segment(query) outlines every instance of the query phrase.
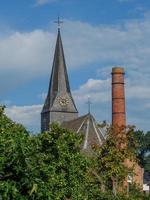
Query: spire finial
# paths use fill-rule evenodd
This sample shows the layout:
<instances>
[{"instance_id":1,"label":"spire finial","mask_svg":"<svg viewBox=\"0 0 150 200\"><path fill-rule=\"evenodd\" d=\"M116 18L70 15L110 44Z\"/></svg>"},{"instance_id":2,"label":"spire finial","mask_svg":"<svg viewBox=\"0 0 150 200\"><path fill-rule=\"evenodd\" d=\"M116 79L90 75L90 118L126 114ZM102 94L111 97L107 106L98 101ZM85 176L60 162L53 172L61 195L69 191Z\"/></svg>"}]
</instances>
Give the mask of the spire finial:
<instances>
[{"instance_id":1,"label":"spire finial","mask_svg":"<svg viewBox=\"0 0 150 200\"><path fill-rule=\"evenodd\" d=\"M56 21L53 22L57 24L58 27L58 31L60 29L60 25L64 22L62 20L61 22L59 15Z\"/></svg>"},{"instance_id":2,"label":"spire finial","mask_svg":"<svg viewBox=\"0 0 150 200\"><path fill-rule=\"evenodd\" d=\"M91 111L91 107L92 101L91 103L90 97L88 97L88 101L86 103L88 106L88 113L92 112Z\"/></svg>"}]
</instances>

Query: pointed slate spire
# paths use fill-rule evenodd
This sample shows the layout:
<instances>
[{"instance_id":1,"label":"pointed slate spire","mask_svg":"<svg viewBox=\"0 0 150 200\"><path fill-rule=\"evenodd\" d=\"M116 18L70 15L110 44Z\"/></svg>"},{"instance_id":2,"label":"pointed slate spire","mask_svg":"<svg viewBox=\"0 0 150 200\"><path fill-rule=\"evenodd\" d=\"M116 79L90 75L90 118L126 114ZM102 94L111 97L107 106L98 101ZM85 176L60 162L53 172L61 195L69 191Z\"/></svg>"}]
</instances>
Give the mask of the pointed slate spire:
<instances>
[{"instance_id":1,"label":"pointed slate spire","mask_svg":"<svg viewBox=\"0 0 150 200\"><path fill-rule=\"evenodd\" d=\"M61 29L58 29L58 33L57 38L55 51L51 75L49 88L47 98L44 106L44 110L50 110L51 106L52 106L56 96L58 92L65 92L63 91L70 93L70 88L68 78L65 61L64 54L61 37L60 30Z\"/></svg>"},{"instance_id":2,"label":"pointed slate spire","mask_svg":"<svg viewBox=\"0 0 150 200\"><path fill-rule=\"evenodd\" d=\"M45 101L41 115L41 127L42 131L50 129L49 128L49 123L53 122L54 121L60 123L64 121L67 121L76 118L78 112L73 99L71 93L69 82L66 65L62 42L61 37L60 30L58 27L58 32L56 44L54 57L51 76L50 81L47 97Z\"/></svg>"}]
</instances>

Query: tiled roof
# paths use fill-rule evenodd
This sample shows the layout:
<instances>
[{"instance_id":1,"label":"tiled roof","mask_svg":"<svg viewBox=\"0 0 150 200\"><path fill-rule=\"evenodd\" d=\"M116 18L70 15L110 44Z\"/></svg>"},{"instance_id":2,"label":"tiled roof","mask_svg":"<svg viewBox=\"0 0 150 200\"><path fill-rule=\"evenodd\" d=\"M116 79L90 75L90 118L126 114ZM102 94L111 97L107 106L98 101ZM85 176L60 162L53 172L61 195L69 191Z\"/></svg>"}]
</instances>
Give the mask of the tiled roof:
<instances>
[{"instance_id":1,"label":"tiled roof","mask_svg":"<svg viewBox=\"0 0 150 200\"><path fill-rule=\"evenodd\" d=\"M89 113L85 115L77 118L78 119L70 120L72 121L63 122L62 126L65 128L67 128L77 133L78 134L82 134L84 139L83 140L82 149L85 150L90 150L92 149L92 145L96 145L101 146L103 142L104 142L106 137L105 133L106 133L105 129L99 127L96 121L93 116Z\"/></svg>"}]
</instances>

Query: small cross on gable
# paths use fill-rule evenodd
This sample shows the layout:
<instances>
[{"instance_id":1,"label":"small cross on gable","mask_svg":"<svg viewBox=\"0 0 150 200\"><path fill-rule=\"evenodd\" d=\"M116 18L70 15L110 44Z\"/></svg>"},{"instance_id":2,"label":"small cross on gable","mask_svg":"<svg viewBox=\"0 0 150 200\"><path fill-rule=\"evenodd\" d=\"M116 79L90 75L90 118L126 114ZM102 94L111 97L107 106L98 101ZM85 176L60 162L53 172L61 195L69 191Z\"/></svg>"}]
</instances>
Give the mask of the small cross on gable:
<instances>
[{"instance_id":1,"label":"small cross on gable","mask_svg":"<svg viewBox=\"0 0 150 200\"><path fill-rule=\"evenodd\" d=\"M89 97L88 100L86 103L88 106L88 113L90 113L91 109L91 105L92 103Z\"/></svg>"}]
</instances>

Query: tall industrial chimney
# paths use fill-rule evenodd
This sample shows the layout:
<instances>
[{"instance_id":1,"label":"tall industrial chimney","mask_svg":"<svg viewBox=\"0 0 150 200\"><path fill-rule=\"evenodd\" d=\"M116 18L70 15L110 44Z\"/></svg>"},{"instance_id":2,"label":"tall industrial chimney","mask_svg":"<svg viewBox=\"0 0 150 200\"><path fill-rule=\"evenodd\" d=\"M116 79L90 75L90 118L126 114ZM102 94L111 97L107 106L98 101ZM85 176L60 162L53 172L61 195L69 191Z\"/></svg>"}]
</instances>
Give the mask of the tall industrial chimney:
<instances>
[{"instance_id":1,"label":"tall industrial chimney","mask_svg":"<svg viewBox=\"0 0 150 200\"><path fill-rule=\"evenodd\" d=\"M124 68L120 67L115 67L113 68L112 69L112 125L122 126L126 126L126 119L125 102L125 98L124 81Z\"/></svg>"}]
</instances>

